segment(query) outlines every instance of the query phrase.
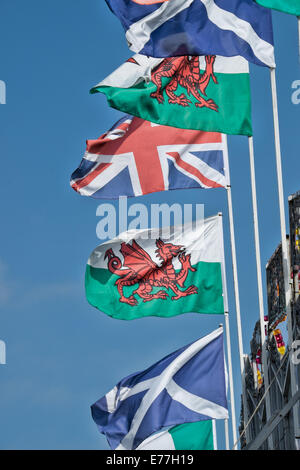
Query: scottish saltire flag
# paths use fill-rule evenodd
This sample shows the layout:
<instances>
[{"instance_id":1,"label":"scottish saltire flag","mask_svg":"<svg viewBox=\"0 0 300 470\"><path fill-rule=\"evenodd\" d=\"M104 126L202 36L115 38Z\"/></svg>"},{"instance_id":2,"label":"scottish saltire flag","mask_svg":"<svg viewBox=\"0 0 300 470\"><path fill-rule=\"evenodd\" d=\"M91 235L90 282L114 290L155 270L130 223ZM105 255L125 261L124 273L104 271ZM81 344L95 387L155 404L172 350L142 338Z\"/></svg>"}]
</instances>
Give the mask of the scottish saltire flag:
<instances>
[{"instance_id":1,"label":"scottish saltire flag","mask_svg":"<svg viewBox=\"0 0 300 470\"><path fill-rule=\"evenodd\" d=\"M215 420L206 420L193 423L185 423L157 433L149 437L138 446L136 450L217 450L217 445L215 424Z\"/></svg>"},{"instance_id":2,"label":"scottish saltire flag","mask_svg":"<svg viewBox=\"0 0 300 470\"><path fill-rule=\"evenodd\" d=\"M265 7L266 7L280 11L298 16L300 16L300 0L256 0L257 3Z\"/></svg>"},{"instance_id":3,"label":"scottish saltire flag","mask_svg":"<svg viewBox=\"0 0 300 470\"><path fill-rule=\"evenodd\" d=\"M111 317L121 320L131 320L147 316L170 317L190 312L205 314L223 314L228 310L226 289L222 218L219 214L194 223L190 222L172 227L136 229L131 229L96 247L90 256L86 267L85 284L86 298L90 304Z\"/></svg>"},{"instance_id":4,"label":"scottish saltire flag","mask_svg":"<svg viewBox=\"0 0 300 470\"><path fill-rule=\"evenodd\" d=\"M229 57L240 55L250 62L271 67L275 67L271 13L251 0L106 0L111 10L120 20L126 32L127 41L131 50L138 53L158 58L188 55L217 55ZM284 3L290 0L276 0Z\"/></svg>"},{"instance_id":5,"label":"scottish saltire flag","mask_svg":"<svg viewBox=\"0 0 300 470\"><path fill-rule=\"evenodd\" d=\"M154 123L186 129L190 129L239 135L252 136L250 83L249 76L249 64L243 57L199 56L192 57L184 56L161 59L157 59L138 54L128 60L101 82L91 89L91 93L101 92L106 95L108 103L112 107Z\"/></svg>"},{"instance_id":6,"label":"scottish saltire flag","mask_svg":"<svg viewBox=\"0 0 300 470\"><path fill-rule=\"evenodd\" d=\"M79 167L71 176L71 187L82 195L97 198L117 198L121 196L138 196L154 192L176 189L203 188L215 188L226 187L229 183L227 172L227 147L225 136L219 133L213 133L189 130L181 130L167 126L158 125L135 117L125 116L107 133L102 135L99 139L88 141L85 155Z\"/></svg>"},{"instance_id":7,"label":"scottish saltire flag","mask_svg":"<svg viewBox=\"0 0 300 470\"><path fill-rule=\"evenodd\" d=\"M123 379L108 393L92 406L92 416L98 427L99 431L105 435L112 449L121 450L130 450L135 449L152 434L164 428L189 422L194 422L213 419L228 419L228 411L226 393L226 379L223 343L223 328L219 328L203 338L172 353L144 371L133 374Z\"/></svg>"}]
</instances>

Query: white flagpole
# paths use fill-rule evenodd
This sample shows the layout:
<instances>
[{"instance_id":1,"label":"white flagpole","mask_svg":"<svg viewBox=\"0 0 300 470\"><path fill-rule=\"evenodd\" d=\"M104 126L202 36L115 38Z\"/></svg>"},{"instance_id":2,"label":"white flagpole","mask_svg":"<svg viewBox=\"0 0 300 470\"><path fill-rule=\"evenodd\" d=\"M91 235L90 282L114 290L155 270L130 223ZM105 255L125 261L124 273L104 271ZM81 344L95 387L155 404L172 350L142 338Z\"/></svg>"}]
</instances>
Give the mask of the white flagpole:
<instances>
[{"instance_id":1,"label":"white flagpole","mask_svg":"<svg viewBox=\"0 0 300 470\"><path fill-rule=\"evenodd\" d=\"M248 412L245 391L244 359L242 331L239 289L237 269L236 247L235 242L234 222L233 215L232 200L230 180L230 168L228 155L227 136L226 134L223 134L224 144L225 165L228 181L227 188L228 211L229 217L230 237L233 273L235 300L236 311L237 331L239 352L240 366L242 384L243 394L244 421L244 425L246 425L248 418ZM248 431L246 429L246 436L248 435Z\"/></svg>"},{"instance_id":2,"label":"white flagpole","mask_svg":"<svg viewBox=\"0 0 300 470\"><path fill-rule=\"evenodd\" d=\"M264 377L265 389L268 389L269 384L269 380L267 362L266 336L265 331L265 327L266 327L264 310L263 287L262 280L261 259L260 246L259 233L258 218L257 201L256 184L255 171L254 152L253 137L248 137L249 149L250 170L251 182L252 201L253 211L254 236L255 240L256 264L257 274L258 296L259 302L260 322L262 357L262 362ZM266 407L267 421L271 418L270 394L266 395ZM273 450L273 440L271 435L268 440L269 446L269 450Z\"/></svg>"},{"instance_id":3,"label":"white flagpole","mask_svg":"<svg viewBox=\"0 0 300 470\"><path fill-rule=\"evenodd\" d=\"M228 370L228 374L230 394L231 413L232 419L232 426L233 442L236 443L237 441L236 415L233 379L232 356L231 347L230 328L229 324L228 301L227 284L226 277L225 260L223 257L222 266L222 280L223 288L224 310L225 322L226 342L227 350ZM222 257L224 253L224 239L223 230L222 213L219 213L219 223L221 235L221 243ZM225 420L226 449L229 450L228 422L228 420ZM235 451L237 448L235 445Z\"/></svg>"},{"instance_id":4,"label":"white flagpole","mask_svg":"<svg viewBox=\"0 0 300 470\"><path fill-rule=\"evenodd\" d=\"M214 450L218 450L217 432L216 429L216 421L214 418L212 421L213 438L213 444Z\"/></svg>"},{"instance_id":5,"label":"white flagpole","mask_svg":"<svg viewBox=\"0 0 300 470\"><path fill-rule=\"evenodd\" d=\"M289 346L292 347L293 337L293 333L291 313L291 293L290 270L290 263L288 255L288 249L286 237L286 224L284 202L284 196L282 172L281 150L280 141L279 119L276 80L276 75L275 68L271 68L270 71L273 109L274 129L275 141L276 161L277 173L280 219L281 231L282 253L285 291L286 311L288 322L288 328ZM292 397L297 391L297 385L294 365L292 359L290 359L290 367L291 385ZM298 439L299 427L298 414L299 404L296 404L293 408L293 412L295 436Z\"/></svg>"},{"instance_id":6,"label":"white flagpole","mask_svg":"<svg viewBox=\"0 0 300 470\"><path fill-rule=\"evenodd\" d=\"M223 134L222 136L224 140L224 150L226 171L229 182L226 187L227 191L228 206L229 218L230 232L231 248L232 258L233 272L234 284L235 300L236 308L237 324L238 340L239 350L240 366L242 375L244 371L244 356L243 349L242 328L241 324L240 301L239 290L237 270L236 247L235 242L234 223L233 216L232 201L230 179L230 169L228 156L227 151L227 135Z\"/></svg>"}]
</instances>

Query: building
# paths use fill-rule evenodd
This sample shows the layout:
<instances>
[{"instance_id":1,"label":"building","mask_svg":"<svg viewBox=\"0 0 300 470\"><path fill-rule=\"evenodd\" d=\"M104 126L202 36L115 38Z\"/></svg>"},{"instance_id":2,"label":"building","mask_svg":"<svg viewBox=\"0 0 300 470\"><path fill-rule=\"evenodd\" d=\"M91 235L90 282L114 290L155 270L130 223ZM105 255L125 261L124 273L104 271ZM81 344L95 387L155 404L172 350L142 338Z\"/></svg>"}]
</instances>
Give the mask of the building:
<instances>
[{"instance_id":1,"label":"building","mask_svg":"<svg viewBox=\"0 0 300 470\"><path fill-rule=\"evenodd\" d=\"M299 294L300 280L300 191L289 197L289 209L290 235L288 239L290 266L291 315L287 318L286 298L285 292L281 243L277 248L267 264L266 269L268 309L268 317L265 317L266 349L267 362L265 372L262 363L262 346L260 321L256 323L250 345L250 354L245 356L245 369L243 381L243 394L240 425L241 449L250 450L300 450L300 298ZM282 333L282 326L288 329L288 339L284 341ZM265 374L267 374L269 386L265 388ZM244 409L243 401L246 405Z\"/></svg>"}]
</instances>

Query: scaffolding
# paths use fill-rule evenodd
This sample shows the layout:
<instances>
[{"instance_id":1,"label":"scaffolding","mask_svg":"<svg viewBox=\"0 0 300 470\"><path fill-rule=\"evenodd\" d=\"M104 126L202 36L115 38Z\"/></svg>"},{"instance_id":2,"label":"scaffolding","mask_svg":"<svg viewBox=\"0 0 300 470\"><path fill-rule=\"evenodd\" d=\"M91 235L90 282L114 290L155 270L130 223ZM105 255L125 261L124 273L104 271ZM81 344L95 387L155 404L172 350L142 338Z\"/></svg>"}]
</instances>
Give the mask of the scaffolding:
<instances>
[{"instance_id":1,"label":"scaffolding","mask_svg":"<svg viewBox=\"0 0 300 470\"><path fill-rule=\"evenodd\" d=\"M267 370L262 370L260 322L256 323L250 345L250 354L245 356L245 395L241 401L240 448L247 450L299 450L300 434L299 426L300 378L300 264L300 191L289 197L289 207L290 237L287 237L291 264L290 285L292 293L289 341L284 342L281 327L286 321L286 310L281 243L277 248L267 264L266 269L268 309L268 316L266 325L266 340ZM243 399L247 401L249 421L244 424ZM271 412L271 417L267 421L265 397L269 396ZM268 373L269 386L266 391L264 381L264 375Z\"/></svg>"}]
</instances>

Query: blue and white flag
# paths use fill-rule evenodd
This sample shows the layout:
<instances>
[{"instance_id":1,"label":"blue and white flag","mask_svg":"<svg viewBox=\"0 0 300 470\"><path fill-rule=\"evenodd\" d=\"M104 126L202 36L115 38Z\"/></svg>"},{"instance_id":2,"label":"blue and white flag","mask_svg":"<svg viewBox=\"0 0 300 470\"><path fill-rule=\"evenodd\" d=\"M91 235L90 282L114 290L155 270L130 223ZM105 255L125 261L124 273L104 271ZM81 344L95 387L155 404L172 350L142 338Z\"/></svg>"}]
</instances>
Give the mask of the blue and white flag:
<instances>
[{"instance_id":1,"label":"blue and white flag","mask_svg":"<svg viewBox=\"0 0 300 470\"><path fill-rule=\"evenodd\" d=\"M271 67L275 67L271 11L257 4L252 0L110 0L105 0L112 11L120 20L126 32L126 36L130 49L135 52L153 57L168 57L188 55L216 55L228 57L237 56L242 56L250 62Z\"/></svg>"},{"instance_id":2,"label":"blue and white flag","mask_svg":"<svg viewBox=\"0 0 300 470\"><path fill-rule=\"evenodd\" d=\"M111 448L118 450L129 450L136 449L147 437L164 428L184 423L212 419L228 419L228 411L226 393L226 376L223 345L223 328L219 328L203 338L172 353L144 371L130 375L122 380L108 393L92 406L92 415L101 433L105 434Z\"/></svg>"}]
</instances>

